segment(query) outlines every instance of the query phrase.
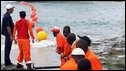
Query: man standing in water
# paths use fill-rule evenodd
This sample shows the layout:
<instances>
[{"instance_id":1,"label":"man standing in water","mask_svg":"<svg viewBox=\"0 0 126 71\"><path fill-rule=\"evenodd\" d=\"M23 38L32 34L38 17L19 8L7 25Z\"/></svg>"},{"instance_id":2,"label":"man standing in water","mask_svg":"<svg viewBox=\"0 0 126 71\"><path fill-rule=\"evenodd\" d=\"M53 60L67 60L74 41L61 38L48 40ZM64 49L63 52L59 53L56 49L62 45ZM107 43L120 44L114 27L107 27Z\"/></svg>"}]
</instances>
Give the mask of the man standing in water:
<instances>
[{"instance_id":1,"label":"man standing in water","mask_svg":"<svg viewBox=\"0 0 126 71\"><path fill-rule=\"evenodd\" d=\"M12 12L13 14L14 8L11 4L9 4L6 6L7 12L3 15L2 22L2 33L1 34L5 36L5 43L4 56L4 64L5 66L12 65L14 65L11 63L10 56L10 52L12 44L13 39L13 35L12 35L14 27L14 22L13 24L12 17L10 15Z\"/></svg>"}]
</instances>

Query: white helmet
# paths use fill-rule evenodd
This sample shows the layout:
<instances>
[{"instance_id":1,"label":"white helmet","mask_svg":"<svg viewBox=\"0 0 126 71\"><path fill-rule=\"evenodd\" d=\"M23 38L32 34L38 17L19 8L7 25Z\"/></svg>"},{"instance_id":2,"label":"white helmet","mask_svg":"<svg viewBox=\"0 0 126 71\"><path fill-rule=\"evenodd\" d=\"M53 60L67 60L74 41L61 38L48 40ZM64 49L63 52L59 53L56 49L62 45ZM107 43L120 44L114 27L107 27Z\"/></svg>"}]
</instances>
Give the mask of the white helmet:
<instances>
[{"instance_id":1,"label":"white helmet","mask_svg":"<svg viewBox=\"0 0 126 71\"><path fill-rule=\"evenodd\" d=\"M85 55L85 52L80 48L76 48L72 51L72 55Z\"/></svg>"}]
</instances>

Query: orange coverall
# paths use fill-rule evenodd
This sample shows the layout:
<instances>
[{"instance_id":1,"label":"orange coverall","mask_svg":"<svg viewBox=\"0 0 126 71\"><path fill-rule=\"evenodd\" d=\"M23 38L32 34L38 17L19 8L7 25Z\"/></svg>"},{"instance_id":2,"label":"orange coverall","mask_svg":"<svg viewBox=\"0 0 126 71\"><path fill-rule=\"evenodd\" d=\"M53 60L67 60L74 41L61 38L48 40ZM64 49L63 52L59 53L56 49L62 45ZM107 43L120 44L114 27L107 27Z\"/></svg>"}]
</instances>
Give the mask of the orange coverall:
<instances>
[{"instance_id":1,"label":"orange coverall","mask_svg":"<svg viewBox=\"0 0 126 71\"><path fill-rule=\"evenodd\" d=\"M68 60L65 64L60 67L60 70L77 70L77 66L78 66L73 58L70 58L70 60Z\"/></svg>"},{"instance_id":2,"label":"orange coverall","mask_svg":"<svg viewBox=\"0 0 126 71\"><path fill-rule=\"evenodd\" d=\"M19 51L20 49L19 54L17 59L18 63L21 63L23 60L24 59L26 63L27 65L27 63L31 63L30 47L30 45L29 34L30 32L30 36L34 39L34 34L33 36L32 28L29 21L24 18L22 18L16 22L14 28L13 36L15 39L16 32L17 30L17 41L18 39L17 43L18 41ZM28 32L29 30L29 33Z\"/></svg>"},{"instance_id":3,"label":"orange coverall","mask_svg":"<svg viewBox=\"0 0 126 71\"><path fill-rule=\"evenodd\" d=\"M66 58L65 58L61 58L61 67L66 61L67 60L65 59L69 57L67 56L71 53L71 49L70 46L63 35L59 33L58 33L56 37L57 47L58 53L61 54L62 54L66 57Z\"/></svg>"},{"instance_id":4,"label":"orange coverall","mask_svg":"<svg viewBox=\"0 0 126 71\"><path fill-rule=\"evenodd\" d=\"M67 41L65 39L64 49L63 53L64 57L62 58L61 59L61 66L67 61L69 60L69 55L71 52L71 47Z\"/></svg>"},{"instance_id":5,"label":"orange coverall","mask_svg":"<svg viewBox=\"0 0 126 71\"><path fill-rule=\"evenodd\" d=\"M86 54L85 53L85 58L89 59L91 63L91 70L103 70L103 69L102 65L100 61L97 57L93 52L90 51L92 50L88 50Z\"/></svg>"}]
</instances>

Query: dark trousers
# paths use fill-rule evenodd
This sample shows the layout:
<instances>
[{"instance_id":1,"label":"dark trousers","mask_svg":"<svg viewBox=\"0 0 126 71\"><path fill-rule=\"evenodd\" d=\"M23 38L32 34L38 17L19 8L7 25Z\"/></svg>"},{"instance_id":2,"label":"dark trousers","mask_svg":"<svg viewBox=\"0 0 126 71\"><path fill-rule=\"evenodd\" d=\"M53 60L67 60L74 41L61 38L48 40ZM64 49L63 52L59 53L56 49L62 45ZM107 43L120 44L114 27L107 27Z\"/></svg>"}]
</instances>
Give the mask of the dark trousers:
<instances>
[{"instance_id":1,"label":"dark trousers","mask_svg":"<svg viewBox=\"0 0 126 71\"><path fill-rule=\"evenodd\" d=\"M12 41L10 41L10 36L5 36L5 44L4 55L4 59L5 65L7 65L11 64L10 56L10 52L12 44Z\"/></svg>"}]
</instances>

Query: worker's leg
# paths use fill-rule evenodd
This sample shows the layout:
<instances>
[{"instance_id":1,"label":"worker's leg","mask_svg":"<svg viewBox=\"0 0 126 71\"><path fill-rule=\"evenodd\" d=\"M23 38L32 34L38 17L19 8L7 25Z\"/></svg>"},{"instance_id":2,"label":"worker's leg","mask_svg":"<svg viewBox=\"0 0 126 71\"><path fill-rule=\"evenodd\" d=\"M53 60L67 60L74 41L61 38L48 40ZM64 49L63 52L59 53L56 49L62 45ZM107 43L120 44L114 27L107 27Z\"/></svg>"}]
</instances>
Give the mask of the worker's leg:
<instances>
[{"instance_id":1,"label":"worker's leg","mask_svg":"<svg viewBox=\"0 0 126 71\"><path fill-rule=\"evenodd\" d=\"M31 60L31 56L30 47L30 43L28 39L25 39L23 45L24 43L23 48L24 46L23 52L24 50L24 57L28 71L30 69L32 69L31 64L32 63Z\"/></svg>"},{"instance_id":2,"label":"worker's leg","mask_svg":"<svg viewBox=\"0 0 126 71\"><path fill-rule=\"evenodd\" d=\"M23 63L23 43L22 39L18 39L18 41L19 53L17 59L17 68L23 68L22 61Z\"/></svg>"}]
</instances>

